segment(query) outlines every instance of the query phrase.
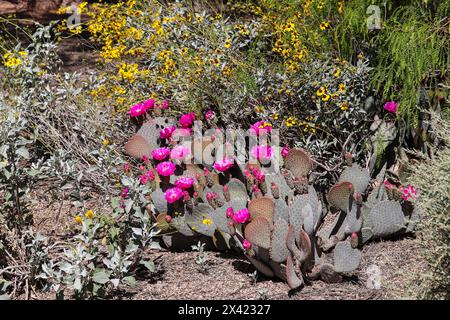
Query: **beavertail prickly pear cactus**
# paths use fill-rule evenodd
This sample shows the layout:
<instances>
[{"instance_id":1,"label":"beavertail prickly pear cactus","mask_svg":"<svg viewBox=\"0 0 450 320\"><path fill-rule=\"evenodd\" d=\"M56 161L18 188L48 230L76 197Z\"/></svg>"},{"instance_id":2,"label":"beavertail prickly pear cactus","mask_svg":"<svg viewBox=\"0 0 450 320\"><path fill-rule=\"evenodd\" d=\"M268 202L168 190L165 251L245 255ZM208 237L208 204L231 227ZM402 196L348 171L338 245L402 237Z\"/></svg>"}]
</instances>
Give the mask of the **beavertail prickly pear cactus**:
<instances>
[{"instance_id":1,"label":"beavertail prickly pear cactus","mask_svg":"<svg viewBox=\"0 0 450 320\"><path fill-rule=\"evenodd\" d=\"M284 167L275 171L262 158L276 156L268 146L257 146L252 155L257 161L236 164L236 158L224 155L223 150L230 150L229 144L221 150L220 130L206 138L193 137L190 128L177 128L175 119L160 117L145 122L140 129L125 145L125 150L131 157L142 158L149 173L143 181L150 186L147 209L151 212L157 227L161 230L163 243L168 248L175 250L189 250L191 245L201 240L210 248L243 252L256 269L268 277L277 277L287 282L290 288L295 289L303 286L306 280L310 281L318 279L328 283L341 282L343 273L351 272L358 268L361 258L359 247L371 239L386 237L412 229L417 218L417 210L397 201L399 191L384 185L385 168L373 181L368 170L354 163L350 154L345 156L348 165L326 195L317 192L310 181L314 162L305 150L298 148L290 149L284 156ZM177 147L173 139L178 129L182 142ZM170 155L164 155L163 147L171 149ZM258 134L259 127L252 127L253 134ZM329 213L328 208L335 210L335 214ZM188 158L197 162L189 163ZM194 151L200 149L200 154Z\"/></svg>"}]
</instances>

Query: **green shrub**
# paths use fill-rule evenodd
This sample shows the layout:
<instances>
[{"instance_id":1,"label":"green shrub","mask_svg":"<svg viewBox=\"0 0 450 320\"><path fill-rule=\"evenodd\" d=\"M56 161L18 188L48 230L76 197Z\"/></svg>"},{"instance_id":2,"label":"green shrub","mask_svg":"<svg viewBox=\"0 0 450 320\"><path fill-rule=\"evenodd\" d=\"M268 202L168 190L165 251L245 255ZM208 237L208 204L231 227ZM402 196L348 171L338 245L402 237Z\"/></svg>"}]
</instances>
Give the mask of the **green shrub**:
<instances>
[{"instance_id":1,"label":"green shrub","mask_svg":"<svg viewBox=\"0 0 450 320\"><path fill-rule=\"evenodd\" d=\"M417 200L417 204L423 212L423 219L420 225L421 232L427 244L427 250L423 252L424 257L428 263L429 267L429 272L420 276L421 287L422 289L418 294L419 298L434 299L449 299L450 279L450 176L450 137L448 133L450 132L450 122L446 119L434 118L432 124L436 135L444 144L436 148L434 159L415 165L412 171L411 183L420 189L420 196Z\"/></svg>"}]
</instances>

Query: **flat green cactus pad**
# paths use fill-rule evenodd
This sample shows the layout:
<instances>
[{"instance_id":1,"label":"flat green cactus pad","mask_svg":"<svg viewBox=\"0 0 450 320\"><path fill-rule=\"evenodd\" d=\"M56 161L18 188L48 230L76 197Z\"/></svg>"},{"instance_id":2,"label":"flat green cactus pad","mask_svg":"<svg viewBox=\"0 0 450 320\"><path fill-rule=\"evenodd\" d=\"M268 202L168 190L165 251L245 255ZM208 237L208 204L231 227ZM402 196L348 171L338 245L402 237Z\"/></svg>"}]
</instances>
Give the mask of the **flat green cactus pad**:
<instances>
[{"instance_id":1,"label":"flat green cactus pad","mask_svg":"<svg viewBox=\"0 0 450 320\"><path fill-rule=\"evenodd\" d=\"M185 217L183 216L179 216L181 217L176 217L172 219L171 224L172 225L176 228L178 232L185 236L194 236L194 233L188 225L185 220Z\"/></svg>"},{"instance_id":2,"label":"flat green cactus pad","mask_svg":"<svg viewBox=\"0 0 450 320\"><path fill-rule=\"evenodd\" d=\"M286 279L290 288L294 289L298 288L303 285L303 278L299 277L295 271L295 268L292 257L293 256L289 255L286 262Z\"/></svg>"},{"instance_id":3,"label":"flat green cactus pad","mask_svg":"<svg viewBox=\"0 0 450 320\"><path fill-rule=\"evenodd\" d=\"M248 205L248 209L250 213L251 217L251 219L255 219L257 217L265 217L268 221L272 221L273 219L273 214L275 205L273 199L272 199L268 197L261 197L263 198L259 198L251 200Z\"/></svg>"},{"instance_id":4,"label":"flat green cactus pad","mask_svg":"<svg viewBox=\"0 0 450 320\"><path fill-rule=\"evenodd\" d=\"M263 274L268 277L273 277L274 275L274 274L271 268L261 261L253 257L247 256L247 257L249 260L257 270Z\"/></svg>"},{"instance_id":5,"label":"flat green cactus pad","mask_svg":"<svg viewBox=\"0 0 450 320\"><path fill-rule=\"evenodd\" d=\"M151 199L157 213L167 213L168 211L168 203L166 199L165 200L165 195L163 191L159 188L158 188L150 194Z\"/></svg>"},{"instance_id":6,"label":"flat green cactus pad","mask_svg":"<svg viewBox=\"0 0 450 320\"><path fill-rule=\"evenodd\" d=\"M309 155L302 149L296 148L292 148L294 149L290 149L288 154L284 161L286 168L291 171L294 176L300 179L304 176L307 176L313 167L313 163Z\"/></svg>"},{"instance_id":7,"label":"flat green cactus pad","mask_svg":"<svg viewBox=\"0 0 450 320\"><path fill-rule=\"evenodd\" d=\"M271 244L271 223L266 218L262 217L256 217L246 226L244 232L245 238L251 242L251 243L266 249L269 249Z\"/></svg>"},{"instance_id":8,"label":"flat green cactus pad","mask_svg":"<svg viewBox=\"0 0 450 320\"><path fill-rule=\"evenodd\" d=\"M284 219L280 219L275 222L274 227L272 233L271 241L270 256L273 261L278 262L282 262L286 261L288 254L289 256L289 251L286 245L286 239L288 231L288 223Z\"/></svg>"},{"instance_id":9,"label":"flat green cactus pad","mask_svg":"<svg viewBox=\"0 0 450 320\"><path fill-rule=\"evenodd\" d=\"M240 180L236 179L231 179L227 184L230 195L230 200L231 202L232 200L235 205L234 209L236 210L236 211L246 207L247 205L248 197L247 190L245 186Z\"/></svg>"},{"instance_id":10,"label":"flat green cactus pad","mask_svg":"<svg viewBox=\"0 0 450 320\"><path fill-rule=\"evenodd\" d=\"M366 189L369 183L370 179L370 175L368 170L360 167L358 164L353 164L352 166L345 168L340 177L338 182L342 182L346 181L352 183L356 192L363 193Z\"/></svg>"},{"instance_id":11,"label":"flat green cactus pad","mask_svg":"<svg viewBox=\"0 0 450 320\"><path fill-rule=\"evenodd\" d=\"M201 203L195 207L194 206L193 212L185 214L185 218L186 222L192 230L198 233L208 236L212 237L216 229L216 226L210 214L214 211L209 204Z\"/></svg>"},{"instance_id":12,"label":"flat green cactus pad","mask_svg":"<svg viewBox=\"0 0 450 320\"><path fill-rule=\"evenodd\" d=\"M402 209L401 204L395 201L386 200L380 202L372 208L370 212L367 216L367 220L364 221L364 227L369 227L372 231L374 237L379 238L389 236L398 232L405 227L405 220Z\"/></svg>"},{"instance_id":13,"label":"flat green cactus pad","mask_svg":"<svg viewBox=\"0 0 450 320\"><path fill-rule=\"evenodd\" d=\"M350 197L352 196L354 189L353 185L349 182L342 182L333 186L330 190L328 194L328 200L331 205L346 212L348 212L350 208Z\"/></svg>"},{"instance_id":14,"label":"flat green cactus pad","mask_svg":"<svg viewBox=\"0 0 450 320\"><path fill-rule=\"evenodd\" d=\"M340 241L336 246L334 250L334 267L336 272L351 272L355 270L359 266L361 259L361 254L359 250L353 248L349 242L345 241Z\"/></svg>"}]
</instances>

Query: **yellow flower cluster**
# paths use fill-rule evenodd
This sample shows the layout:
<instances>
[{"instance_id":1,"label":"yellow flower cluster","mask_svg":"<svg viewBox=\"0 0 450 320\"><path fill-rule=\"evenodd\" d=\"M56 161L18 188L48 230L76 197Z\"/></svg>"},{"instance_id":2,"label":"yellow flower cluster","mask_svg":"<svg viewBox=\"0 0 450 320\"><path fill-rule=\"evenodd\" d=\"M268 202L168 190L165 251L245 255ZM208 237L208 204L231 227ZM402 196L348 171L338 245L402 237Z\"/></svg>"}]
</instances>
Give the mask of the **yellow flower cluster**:
<instances>
[{"instance_id":1,"label":"yellow flower cluster","mask_svg":"<svg viewBox=\"0 0 450 320\"><path fill-rule=\"evenodd\" d=\"M2 64L8 68L14 69L23 64L24 60L28 55L25 51L20 51L16 54L10 51L9 51L4 54L3 59L4 57L4 63Z\"/></svg>"}]
</instances>

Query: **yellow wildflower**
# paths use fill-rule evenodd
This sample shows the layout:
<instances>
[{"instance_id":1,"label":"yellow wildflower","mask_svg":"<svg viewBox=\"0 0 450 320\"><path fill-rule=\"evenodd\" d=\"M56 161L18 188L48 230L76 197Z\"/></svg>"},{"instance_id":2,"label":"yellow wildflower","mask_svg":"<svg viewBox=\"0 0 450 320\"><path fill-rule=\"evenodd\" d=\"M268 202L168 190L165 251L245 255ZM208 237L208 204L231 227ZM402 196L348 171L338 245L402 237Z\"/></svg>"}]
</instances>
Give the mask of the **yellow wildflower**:
<instances>
[{"instance_id":1,"label":"yellow wildflower","mask_svg":"<svg viewBox=\"0 0 450 320\"><path fill-rule=\"evenodd\" d=\"M322 22L320 25L320 29L323 30L327 29L329 26L329 22Z\"/></svg>"},{"instance_id":2,"label":"yellow wildflower","mask_svg":"<svg viewBox=\"0 0 450 320\"><path fill-rule=\"evenodd\" d=\"M212 220L207 218L204 218L202 222L203 224L208 226L212 224Z\"/></svg>"},{"instance_id":3,"label":"yellow wildflower","mask_svg":"<svg viewBox=\"0 0 450 320\"><path fill-rule=\"evenodd\" d=\"M81 224L83 220L82 216L78 215L74 217L74 219L76 223Z\"/></svg>"},{"instance_id":4,"label":"yellow wildflower","mask_svg":"<svg viewBox=\"0 0 450 320\"><path fill-rule=\"evenodd\" d=\"M317 91L317 93L316 91L317 96L321 96L325 94L326 90L326 88L324 87L320 87Z\"/></svg>"},{"instance_id":5,"label":"yellow wildflower","mask_svg":"<svg viewBox=\"0 0 450 320\"><path fill-rule=\"evenodd\" d=\"M346 90L346 85L342 83L340 84L339 85L339 91L341 92L345 92Z\"/></svg>"},{"instance_id":6,"label":"yellow wildflower","mask_svg":"<svg viewBox=\"0 0 450 320\"><path fill-rule=\"evenodd\" d=\"M297 120L294 116L290 116L286 121L286 123L285 121L287 127L291 127L297 124Z\"/></svg>"},{"instance_id":7,"label":"yellow wildflower","mask_svg":"<svg viewBox=\"0 0 450 320\"><path fill-rule=\"evenodd\" d=\"M322 101L328 101L329 100L331 96L328 94L326 94L322 96Z\"/></svg>"},{"instance_id":8,"label":"yellow wildflower","mask_svg":"<svg viewBox=\"0 0 450 320\"><path fill-rule=\"evenodd\" d=\"M85 216L89 219L93 219L93 218L95 215L93 211L92 210L88 210L85 214Z\"/></svg>"},{"instance_id":9,"label":"yellow wildflower","mask_svg":"<svg viewBox=\"0 0 450 320\"><path fill-rule=\"evenodd\" d=\"M340 106L340 108L343 112L344 111L348 109L348 103L347 102L343 102Z\"/></svg>"}]
</instances>

